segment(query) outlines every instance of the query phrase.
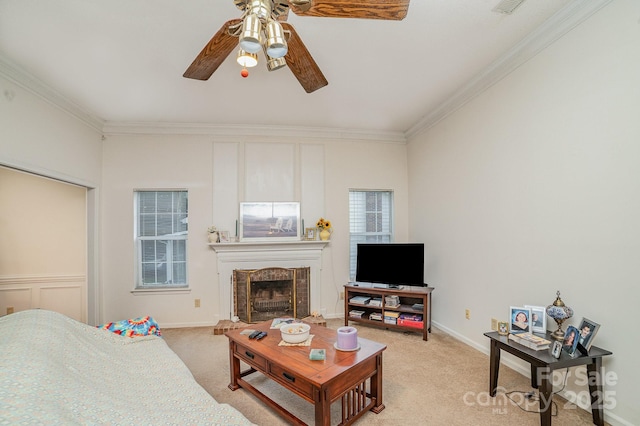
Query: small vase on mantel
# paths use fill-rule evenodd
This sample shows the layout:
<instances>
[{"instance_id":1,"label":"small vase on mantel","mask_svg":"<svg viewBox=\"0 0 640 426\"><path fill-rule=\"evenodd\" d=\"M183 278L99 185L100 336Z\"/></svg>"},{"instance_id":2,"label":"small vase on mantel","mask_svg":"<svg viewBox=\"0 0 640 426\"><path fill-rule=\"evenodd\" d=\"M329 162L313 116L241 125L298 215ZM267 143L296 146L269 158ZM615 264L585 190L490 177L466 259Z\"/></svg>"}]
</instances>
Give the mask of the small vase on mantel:
<instances>
[{"instance_id":1,"label":"small vase on mantel","mask_svg":"<svg viewBox=\"0 0 640 426\"><path fill-rule=\"evenodd\" d=\"M326 229L322 229L319 234L320 238L320 240L324 241L328 241L330 238L331 233L330 231Z\"/></svg>"},{"instance_id":2,"label":"small vase on mantel","mask_svg":"<svg viewBox=\"0 0 640 426\"><path fill-rule=\"evenodd\" d=\"M208 234L208 237L209 243L215 243L219 242L219 236L217 232L212 232Z\"/></svg>"}]
</instances>

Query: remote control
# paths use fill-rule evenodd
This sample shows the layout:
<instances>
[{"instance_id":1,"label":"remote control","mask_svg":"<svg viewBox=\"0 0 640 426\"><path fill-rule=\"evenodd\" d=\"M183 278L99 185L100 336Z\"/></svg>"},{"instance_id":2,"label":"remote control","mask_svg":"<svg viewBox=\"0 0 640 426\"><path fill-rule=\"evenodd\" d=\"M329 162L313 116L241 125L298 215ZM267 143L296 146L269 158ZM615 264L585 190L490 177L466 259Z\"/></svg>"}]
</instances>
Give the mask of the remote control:
<instances>
[{"instance_id":1,"label":"remote control","mask_svg":"<svg viewBox=\"0 0 640 426\"><path fill-rule=\"evenodd\" d=\"M259 331L255 331L249 335L249 339L253 339L257 337L257 336L261 334L261 332Z\"/></svg>"},{"instance_id":2,"label":"remote control","mask_svg":"<svg viewBox=\"0 0 640 426\"><path fill-rule=\"evenodd\" d=\"M256 336L256 340L259 340L265 337L266 335L267 337L267 332L262 332L260 333Z\"/></svg>"}]
</instances>

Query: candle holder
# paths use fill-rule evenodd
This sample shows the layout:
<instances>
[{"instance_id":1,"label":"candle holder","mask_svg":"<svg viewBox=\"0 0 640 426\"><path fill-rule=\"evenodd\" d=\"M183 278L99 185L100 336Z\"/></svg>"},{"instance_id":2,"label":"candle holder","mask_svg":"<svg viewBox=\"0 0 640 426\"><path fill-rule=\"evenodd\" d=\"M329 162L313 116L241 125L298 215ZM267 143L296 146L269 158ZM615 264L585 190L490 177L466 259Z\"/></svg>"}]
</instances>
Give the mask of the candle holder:
<instances>
[{"instance_id":1,"label":"candle holder","mask_svg":"<svg viewBox=\"0 0 640 426\"><path fill-rule=\"evenodd\" d=\"M552 337L557 340L563 340L565 332L562 330L562 326L563 322L573 316L573 310L569 307L565 305L560 296L560 291L557 291L557 296L555 301L551 305L547 306L546 311L547 315L553 319L558 324L558 329L551 334Z\"/></svg>"}]
</instances>

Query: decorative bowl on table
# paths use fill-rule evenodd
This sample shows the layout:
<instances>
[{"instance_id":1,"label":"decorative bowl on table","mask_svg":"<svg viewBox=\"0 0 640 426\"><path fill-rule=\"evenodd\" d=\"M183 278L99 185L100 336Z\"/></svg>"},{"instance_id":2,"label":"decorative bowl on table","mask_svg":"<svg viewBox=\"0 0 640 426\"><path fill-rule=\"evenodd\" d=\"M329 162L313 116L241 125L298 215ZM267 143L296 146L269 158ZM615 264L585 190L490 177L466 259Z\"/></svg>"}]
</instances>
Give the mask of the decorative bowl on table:
<instances>
[{"instance_id":1,"label":"decorative bowl on table","mask_svg":"<svg viewBox=\"0 0 640 426\"><path fill-rule=\"evenodd\" d=\"M310 325L303 323L295 323L291 324L286 324L280 327L281 335L283 340L288 343L300 343L304 342L309 338L310 332Z\"/></svg>"}]
</instances>

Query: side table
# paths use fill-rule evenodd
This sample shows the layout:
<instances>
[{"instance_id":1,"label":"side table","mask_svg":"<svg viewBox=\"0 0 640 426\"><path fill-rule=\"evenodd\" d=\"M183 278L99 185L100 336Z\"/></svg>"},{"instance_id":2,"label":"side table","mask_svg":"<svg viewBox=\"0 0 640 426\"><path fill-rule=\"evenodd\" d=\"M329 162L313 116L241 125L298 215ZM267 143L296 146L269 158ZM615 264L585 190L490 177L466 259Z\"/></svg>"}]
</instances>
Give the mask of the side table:
<instances>
[{"instance_id":1,"label":"side table","mask_svg":"<svg viewBox=\"0 0 640 426\"><path fill-rule=\"evenodd\" d=\"M531 364L531 383L532 387L539 389L540 399L540 421L542 426L550 426L552 418L551 402L553 394L551 375L554 370L583 365L587 368L589 392L591 397L591 404L593 423L599 426L604 426L603 412L602 383L602 357L612 355L612 352L593 346L589 350L588 355L577 354L573 357L563 351L559 359L554 358L548 350L536 351L509 340L508 336L493 332L488 332L483 334L491 340L490 353L490 395L495 398L497 389L500 360L500 351L503 350ZM551 333L547 332L546 339L553 341Z\"/></svg>"}]
</instances>

